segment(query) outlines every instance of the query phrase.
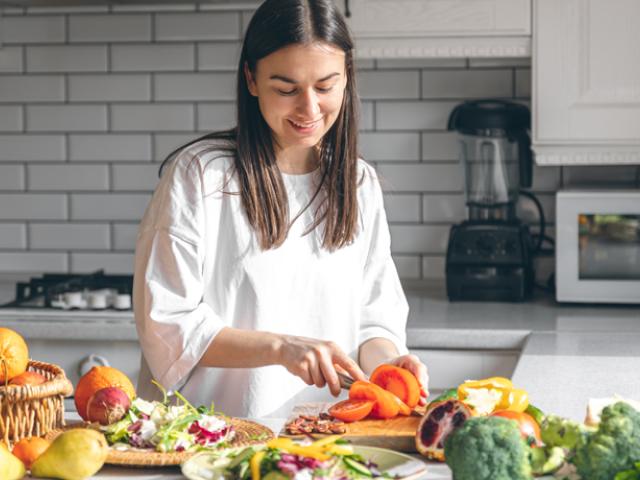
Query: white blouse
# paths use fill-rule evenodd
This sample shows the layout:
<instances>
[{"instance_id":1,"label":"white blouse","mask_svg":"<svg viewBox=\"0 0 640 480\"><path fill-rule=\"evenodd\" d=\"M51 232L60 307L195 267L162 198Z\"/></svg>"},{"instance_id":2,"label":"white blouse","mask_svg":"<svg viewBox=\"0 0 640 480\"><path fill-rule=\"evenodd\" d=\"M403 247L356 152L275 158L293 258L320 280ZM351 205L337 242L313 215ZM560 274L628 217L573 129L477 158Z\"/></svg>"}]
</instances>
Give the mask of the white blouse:
<instances>
[{"instance_id":1,"label":"white blouse","mask_svg":"<svg viewBox=\"0 0 640 480\"><path fill-rule=\"evenodd\" d=\"M328 389L309 386L281 366L242 369L201 367L198 363L216 334L225 326L332 340L356 360L359 346L369 339L379 337L391 340L402 354L406 353L405 330L408 307L390 252L390 239L381 189L373 168L359 160L359 171L362 181L358 187L359 225L353 244L331 253L321 248L322 226L305 235L306 228L313 222L316 203L305 209L315 189L319 171L301 175L283 175L289 201L291 220L304 209L292 226L285 242L276 249L261 250L241 204L237 177L232 174L232 159L218 148L215 142L205 140L187 147L166 168L142 220L137 239L134 284L134 311L143 357L137 395L146 399L160 398L159 391L151 383L152 377L169 390L179 389L192 403L208 405L213 401L217 410L229 415L248 417L286 417L294 405L310 401L327 401L331 399Z\"/></svg>"}]
</instances>

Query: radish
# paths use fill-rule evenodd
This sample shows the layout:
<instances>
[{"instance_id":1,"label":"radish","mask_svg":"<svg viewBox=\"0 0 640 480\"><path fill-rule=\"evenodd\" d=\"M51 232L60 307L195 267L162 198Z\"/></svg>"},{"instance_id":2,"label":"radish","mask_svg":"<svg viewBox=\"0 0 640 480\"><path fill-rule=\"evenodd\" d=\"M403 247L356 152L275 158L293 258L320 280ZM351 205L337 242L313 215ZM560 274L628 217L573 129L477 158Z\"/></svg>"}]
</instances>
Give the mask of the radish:
<instances>
[{"instance_id":1,"label":"radish","mask_svg":"<svg viewBox=\"0 0 640 480\"><path fill-rule=\"evenodd\" d=\"M130 406L130 400L127 394L121 389L117 387L107 387L99 390L92 395L87 403L86 420L92 422L97 422L103 425L108 425L116 422L122 419L127 412Z\"/></svg>"}]
</instances>

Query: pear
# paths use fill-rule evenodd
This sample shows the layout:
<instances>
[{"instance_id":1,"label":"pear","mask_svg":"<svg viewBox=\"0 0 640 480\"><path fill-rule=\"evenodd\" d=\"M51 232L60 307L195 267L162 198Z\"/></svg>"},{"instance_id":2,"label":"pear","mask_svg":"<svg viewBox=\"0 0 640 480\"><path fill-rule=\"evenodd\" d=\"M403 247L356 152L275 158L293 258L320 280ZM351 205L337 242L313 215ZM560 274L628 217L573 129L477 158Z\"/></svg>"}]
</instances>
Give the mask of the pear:
<instances>
[{"instance_id":1,"label":"pear","mask_svg":"<svg viewBox=\"0 0 640 480\"><path fill-rule=\"evenodd\" d=\"M21 460L12 454L7 448L4 443L0 441L0 479L7 480L18 480L23 478L26 473L25 467Z\"/></svg>"},{"instance_id":2,"label":"pear","mask_svg":"<svg viewBox=\"0 0 640 480\"><path fill-rule=\"evenodd\" d=\"M31 474L35 477L47 477L65 480L81 480L93 475L101 469L107 457L109 447L103 434L95 430L78 428L65 431L56 438L45 452L35 460L31 467Z\"/></svg>"}]
</instances>

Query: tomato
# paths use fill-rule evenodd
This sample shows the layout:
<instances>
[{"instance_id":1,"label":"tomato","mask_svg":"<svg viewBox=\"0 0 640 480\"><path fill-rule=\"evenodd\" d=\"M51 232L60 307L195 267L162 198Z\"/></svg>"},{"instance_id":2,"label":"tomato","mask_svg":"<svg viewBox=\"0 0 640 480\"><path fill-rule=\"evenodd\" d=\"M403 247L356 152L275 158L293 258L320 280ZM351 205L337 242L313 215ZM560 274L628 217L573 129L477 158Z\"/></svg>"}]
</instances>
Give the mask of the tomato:
<instances>
[{"instance_id":1,"label":"tomato","mask_svg":"<svg viewBox=\"0 0 640 480\"><path fill-rule=\"evenodd\" d=\"M394 398L393 394L370 382L362 381L355 381L350 388L348 397L352 400L357 399L375 401L371 414L373 418L387 419L393 418L398 415L400 407L398 402Z\"/></svg>"},{"instance_id":2,"label":"tomato","mask_svg":"<svg viewBox=\"0 0 640 480\"><path fill-rule=\"evenodd\" d=\"M355 399L348 399L339 402L331 406L328 411L330 415L345 422L352 422L360 420L364 418L371 413L375 403L373 400Z\"/></svg>"},{"instance_id":3,"label":"tomato","mask_svg":"<svg viewBox=\"0 0 640 480\"><path fill-rule=\"evenodd\" d=\"M371 375L370 381L375 384L392 393L410 408L415 407L419 401L421 388L419 382L413 374L409 370L389 364L384 364L377 367Z\"/></svg>"},{"instance_id":4,"label":"tomato","mask_svg":"<svg viewBox=\"0 0 640 480\"><path fill-rule=\"evenodd\" d=\"M529 445L541 445L541 437L540 428L537 422L529 414L522 412L518 412L507 410L503 410L501 411L496 411L490 415L493 416L501 417L517 421L522 437L526 440Z\"/></svg>"}]
</instances>

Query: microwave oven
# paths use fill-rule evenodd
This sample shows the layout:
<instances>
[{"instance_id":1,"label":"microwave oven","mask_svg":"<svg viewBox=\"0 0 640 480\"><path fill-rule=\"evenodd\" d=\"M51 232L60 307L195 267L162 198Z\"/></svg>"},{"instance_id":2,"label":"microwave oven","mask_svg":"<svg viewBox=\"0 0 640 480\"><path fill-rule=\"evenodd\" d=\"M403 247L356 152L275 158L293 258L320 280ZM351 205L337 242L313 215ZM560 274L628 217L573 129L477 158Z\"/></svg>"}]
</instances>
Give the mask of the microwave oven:
<instances>
[{"instance_id":1,"label":"microwave oven","mask_svg":"<svg viewBox=\"0 0 640 480\"><path fill-rule=\"evenodd\" d=\"M556 196L556 299L561 302L617 303L640 303L640 190L575 190L571 191L559 191Z\"/></svg>"}]
</instances>

